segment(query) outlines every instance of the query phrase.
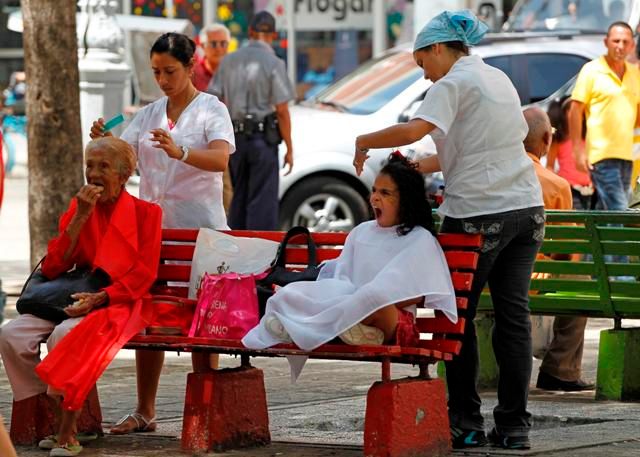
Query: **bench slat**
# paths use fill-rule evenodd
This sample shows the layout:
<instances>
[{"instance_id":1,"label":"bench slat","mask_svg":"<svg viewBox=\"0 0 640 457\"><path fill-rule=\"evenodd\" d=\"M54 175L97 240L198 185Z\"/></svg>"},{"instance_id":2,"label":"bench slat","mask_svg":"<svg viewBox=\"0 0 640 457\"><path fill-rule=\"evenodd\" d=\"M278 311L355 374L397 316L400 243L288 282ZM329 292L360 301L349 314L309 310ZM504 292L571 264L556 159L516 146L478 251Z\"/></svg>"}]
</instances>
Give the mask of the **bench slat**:
<instances>
[{"instance_id":1,"label":"bench slat","mask_svg":"<svg viewBox=\"0 0 640 457\"><path fill-rule=\"evenodd\" d=\"M479 257L479 254L475 252L467 251L449 250L451 251L445 251L445 256L448 265L451 270L462 269L467 269L476 270L478 261Z\"/></svg>"},{"instance_id":2,"label":"bench slat","mask_svg":"<svg viewBox=\"0 0 640 457\"><path fill-rule=\"evenodd\" d=\"M463 291L470 291L472 286L473 277L473 273L463 272L452 272L451 275L453 286L456 292Z\"/></svg>"},{"instance_id":3,"label":"bench slat","mask_svg":"<svg viewBox=\"0 0 640 457\"><path fill-rule=\"evenodd\" d=\"M428 349L443 352L441 353L458 354L461 348L462 343L461 341L445 339L441 338L435 338L431 340L420 340L419 345L420 348Z\"/></svg>"},{"instance_id":4,"label":"bench slat","mask_svg":"<svg viewBox=\"0 0 640 457\"><path fill-rule=\"evenodd\" d=\"M464 334L465 318L459 318L457 322L453 324L445 315L434 317L417 317L416 324L421 333L436 333L459 334Z\"/></svg>"},{"instance_id":5,"label":"bench slat","mask_svg":"<svg viewBox=\"0 0 640 457\"><path fill-rule=\"evenodd\" d=\"M482 236L478 234L479 235L456 234L444 233L440 233L437 237L438 241L443 249L447 250L449 248L480 248L482 245Z\"/></svg>"}]
</instances>

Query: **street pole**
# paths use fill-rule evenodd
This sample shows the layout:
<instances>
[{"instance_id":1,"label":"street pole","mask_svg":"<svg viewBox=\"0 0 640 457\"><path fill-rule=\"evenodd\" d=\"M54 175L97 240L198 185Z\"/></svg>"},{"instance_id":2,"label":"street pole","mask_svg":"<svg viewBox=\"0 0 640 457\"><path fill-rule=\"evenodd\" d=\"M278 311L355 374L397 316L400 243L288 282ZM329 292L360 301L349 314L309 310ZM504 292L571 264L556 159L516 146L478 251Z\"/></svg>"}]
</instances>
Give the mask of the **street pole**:
<instances>
[{"instance_id":1,"label":"street pole","mask_svg":"<svg viewBox=\"0 0 640 457\"><path fill-rule=\"evenodd\" d=\"M387 46L386 31L386 15L385 0L373 0L373 47L373 56L377 57L385 51Z\"/></svg>"},{"instance_id":2,"label":"street pole","mask_svg":"<svg viewBox=\"0 0 640 457\"><path fill-rule=\"evenodd\" d=\"M296 50L295 23L294 4L294 0L287 0L285 5L286 7L286 16L287 38L287 54L288 74L291 81L294 86L297 84L297 73Z\"/></svg>"},{"instance_id":3,"label":"street pole","mask_svg":"<svg viewBox=\"0 0 640 457\"><path fill-rule=\"evenodd\" d=\"M165 5L166 17L169 18L173 18L175 17L174 10L174 1L172 0L165 0Z\"/></svg>"},{"instance_id":4,"label":"street pole","mask_svg":"<svg viewBox=\"0 0 640 457\"><path fill-rule=\"evenodd\" d=\"M216 22L217 15L218 1L216 0L205 0L202 2L203 14L203 28Z\"/></svg>"}]
</instances>

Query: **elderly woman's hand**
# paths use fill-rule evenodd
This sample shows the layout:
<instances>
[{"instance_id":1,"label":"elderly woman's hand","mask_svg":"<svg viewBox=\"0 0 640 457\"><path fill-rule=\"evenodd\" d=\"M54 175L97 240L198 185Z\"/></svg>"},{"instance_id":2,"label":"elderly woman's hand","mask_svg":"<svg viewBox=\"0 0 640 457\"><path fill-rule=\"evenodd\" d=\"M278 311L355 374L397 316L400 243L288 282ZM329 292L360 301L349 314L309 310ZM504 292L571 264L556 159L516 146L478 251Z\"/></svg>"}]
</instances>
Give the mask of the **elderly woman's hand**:
<instances>
[{"instance_id":1,"label":"elderly woman's hand","mask_svg":"<svg viewBox=\"0 0 640 457\"><path fill-rule=\"evenodd\" d=\"M66 314L71 317L78 317L87 314L94 309L107 302L108 296L104 290L96 293L75 293L70 296L77 301L73 304L64 308Z\"/></svg>"},{"instance_id":2,"label":"elderly woman's hand","mask_svg":"<svg viewBox=\"0 0 640 457\"><path fill-rule=\"evenodd\" d=\"M90 215L94 208L104 189L102 186L87 184L80 189L76 195L78 206L77 213L78 217L86 218Z\"/></svg>"},{"instance_id":3,"label":"elderly woman's hand","mask_svg":"<svg viewBox=\"0 0 640 457\"><path fill-rule=\"evenodd\" d=\"M99 118L98 120L93 122L91 129L90 134L91 139L94 139L106 136L112 136L112 132L104 132L104 128L105 122L103 118Z\"/></svg>"},{"instance_id":4,"label":"elderly woman's hand","mask_svg":"<svg viewBox=\"0 0 640 457\"><path fill-rule=\"evenodd\" d=\"M164 150L167 155L171 158L179 160L183 154L179 147L175 144L170 134L163 129L153 129L149 131L152 135L151 140L155 142L153 145L156 149L157 148Z\"/></svg>"}]
</instances>

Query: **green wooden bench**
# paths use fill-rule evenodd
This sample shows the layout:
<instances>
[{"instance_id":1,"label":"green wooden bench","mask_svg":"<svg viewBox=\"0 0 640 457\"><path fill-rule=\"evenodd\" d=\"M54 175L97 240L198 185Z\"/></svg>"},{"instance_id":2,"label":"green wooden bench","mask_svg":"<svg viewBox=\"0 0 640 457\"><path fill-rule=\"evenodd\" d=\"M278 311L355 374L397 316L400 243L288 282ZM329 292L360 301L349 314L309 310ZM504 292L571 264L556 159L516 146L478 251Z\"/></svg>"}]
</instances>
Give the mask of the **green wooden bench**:
<instances>
[{"instance_id":1,"label":"green wooden bench","mask_svg":"<svg viewBox=\"0 0 640 457\"><path fill-rule=\"evenodd\" d=\"M640 328L622 328L622 319L640 319L640 211L611 212L603 211L548 211L544 242L540 251L548 257L554 254L590 254L592 258L579 261L546 259L537 261L534 268L536 273L549 273L543 278L533 279L531 283L530 306L532 314L565 315L575 315L613 319L613 329L601 331L598 361L596 398L618 400L640 400ZM480 347L490 348L489 325L481 323L479 329ZM478 311L490 313L493 309L488 292L482 295ZM489 349L480 357L489 368L493 353ZM611 255L626 255L629 263L617 263Z\"/></svg>"}]
</instances>

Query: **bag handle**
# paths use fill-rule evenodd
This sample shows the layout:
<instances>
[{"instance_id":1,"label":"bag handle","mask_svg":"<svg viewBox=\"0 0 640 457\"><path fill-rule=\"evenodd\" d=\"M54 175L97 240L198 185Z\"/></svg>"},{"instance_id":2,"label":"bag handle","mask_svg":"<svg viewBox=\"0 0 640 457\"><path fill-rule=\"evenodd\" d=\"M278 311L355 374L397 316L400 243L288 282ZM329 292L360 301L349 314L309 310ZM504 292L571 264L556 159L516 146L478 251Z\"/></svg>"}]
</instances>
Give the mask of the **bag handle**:
<instances>
[{"instance_id":1,"label":"bag handle","mask_svg":"<svg viewBox=\"0 0 640 457\"><path fill-rule=\"evenodd\" d=\"M307 247L309 255L308 262L309 267L317 267L316 245L308 229L303 226L295 226L288 231L279 246L277 255L271 267L276 266L286 267L286 249L291 239L300 235L304 235L307 240Z\"/></svg>"},{"instance_id":2,"label":"bag handle","mask_svg":"<svg viewBox=\"0 0 640 457\"><path fill-rule=\"evenodd\" d=\"M32 278L35 273L38 269L44 260L46 256L43 256L38 263L34 268L25 282L20 293L20 297L23 294L28 284Z\"/></svg>"}]
</instances>

